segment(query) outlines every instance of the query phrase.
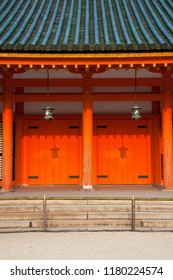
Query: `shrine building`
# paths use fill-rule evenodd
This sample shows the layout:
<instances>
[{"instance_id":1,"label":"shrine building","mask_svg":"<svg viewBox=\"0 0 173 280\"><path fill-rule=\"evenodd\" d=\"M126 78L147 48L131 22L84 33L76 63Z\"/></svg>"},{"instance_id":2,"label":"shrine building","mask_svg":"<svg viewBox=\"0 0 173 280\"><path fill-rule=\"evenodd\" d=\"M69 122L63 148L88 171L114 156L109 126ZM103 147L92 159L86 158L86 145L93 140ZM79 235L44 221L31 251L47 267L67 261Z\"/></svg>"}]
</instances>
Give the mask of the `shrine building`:
<instances>
[{"instance_id":1,"label":"shrine building","mask_svg":"<svg viewBox=\"0 0 173 280\"><path fill-rule=\"evenodd\" d=\"M173 97L173 0L56 0L2 0L0 4L0 140L0 184L3 191L10 191L13 186L53 186L80 185L85 189L92 189L96 185L130 185L157 185L162 186L166 190L173 190L173 124L172 119Z\"/></svg>"}]
</instances>

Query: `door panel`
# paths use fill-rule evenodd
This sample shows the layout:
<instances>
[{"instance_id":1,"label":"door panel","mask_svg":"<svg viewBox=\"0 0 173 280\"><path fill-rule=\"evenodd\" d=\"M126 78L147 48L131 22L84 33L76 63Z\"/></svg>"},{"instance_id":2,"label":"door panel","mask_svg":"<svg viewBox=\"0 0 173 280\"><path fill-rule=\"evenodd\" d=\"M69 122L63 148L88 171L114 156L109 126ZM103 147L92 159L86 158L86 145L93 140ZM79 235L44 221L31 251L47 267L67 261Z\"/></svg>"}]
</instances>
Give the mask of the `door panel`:
<instances>
[{"instance_id":1,"label":"door panel","mask_svg":"<svg viewBox=\"0 0 173 280\"><path fill-rule=\"evenodd\" d=\"M149 167L150 159L150 149L148 125L137 125L135 129L135 132L133 138L134 153L135 173L136 176L135 177L136 183L144 184L149 183L150 177L150 171Z\"/></svg>"},{"instance_id":2,"label":"door panel","mask_svg":"<svg viewBox=\"0 0 173 280\"><path fill-rule=\"evenodd\" d=\"M28 132L28 162L32 164L29 164L28 167L28 183L30 184L31 182L38 183L39 181L39 146L40 148L39 141L39 135L40 131L39 130L39 126L34 123L30 124L29 123Z\"/></svg>"},{"instance_id":3,"label":"door panel","mask_svg":"<svg viewBox=\"0 0 173 280\"><path fill-rule=\"evenodd\" d=\"M63 128L59 127L57 128L56 122L55 124L54 122L45 126L45 133L46 133L44 137L45 137L45 184L50 184L51 181L53 184L57 182L57 183L60 182L60 147L61 129ZM56 135L56 131L58 130L58 135Z\"/></svg>"},{"instance_id":4,"label":"door panel","mask_svg":"<svg viewBox=\"0 0 173 280\"><path fill-rule=\"evenodd\" d=\"M79 121L74 120L74 121L63 120L59 121L48 122L38 121L30 121L25 123L25 132L23 137L24 149L25 152L23 156L23 183L28 184L77 184L81 183L81 151L80 153L81 145L81 132L80 125Z\"/></svg>"},{"instance_id":5,"label":"door panel","mask_svg":"<svg viewBox=\"0 0 173 280\"><path fill-rule=\"evenodd\" d=\"M67 151L67 155L68 167L67 174L69 183L74 184L78 184L79 180L79 155L80 157L79 150L79 139L78 134L79 136L79 131L80 127L78 122L74 123L75 122L69 122L68 125L68 139L67 143L68 143L66 151Z\"/></svg>"},{"instance_id":6,"label":"door panel","mask_svg":"<svg viewBox=\"0 0 173 280\"><path fill-rule=\"evenodd\" d=\"M96 146L95 153L97 160L94 161L95 164L94 167L96 169L93 173L97 175L94 178L94 183L99 184L147 184L151 183L150 162L150 131L148 122L144 120L136 121L134 122L130 120L118 120L120 121L113 120L107 121L97 121L94 132L97 136L97 147L95 139L95 145ZM108 175L105 179L104 175Z\"/></svg>"},{"instance_id":7,"label":"door panel","mask_svg":"<svg viewBox=\"0 0 173 280\"><path fill-rule=\"evenodd\" d=\"M97 147L98 151L97 156L98 167L97 174L97 180L98 184L102 183L100 184L106 183L108 182L109 172L109 153L108 155L109 145L108 134L109 132L107 123L103 123L100 125L98 121L97 130Z\"/></svg>"}]
</instances>

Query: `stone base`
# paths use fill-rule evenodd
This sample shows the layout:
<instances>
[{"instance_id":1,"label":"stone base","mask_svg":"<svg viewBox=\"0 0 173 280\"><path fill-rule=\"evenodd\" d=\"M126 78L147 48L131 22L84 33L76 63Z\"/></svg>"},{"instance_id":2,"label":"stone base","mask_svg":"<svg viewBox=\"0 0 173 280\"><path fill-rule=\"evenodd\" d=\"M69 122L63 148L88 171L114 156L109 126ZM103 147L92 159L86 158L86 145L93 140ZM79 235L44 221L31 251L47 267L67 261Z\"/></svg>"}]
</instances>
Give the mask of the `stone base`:
<instances>
[{"instance_id":1,"label":"stone base","mask_svg":"<svg viewBox=\"0 0 173 280\"><path fill-rule=\"evenodd\" d=\"M0 189L1 194L2 193L13 192L16 191L14 189L8 190L4 189Z\"/></svg>"},{"instance_id":2,"label":"stone base","mask_svg":"<svg viewBox=\"0 0 173 280\"><path fill-rule=\"evenodd\" d=\"M84 191L92 191L93 189L94 188L90 185L86 186L83 186L82 189Z\"/></svg>"}]
</instances>

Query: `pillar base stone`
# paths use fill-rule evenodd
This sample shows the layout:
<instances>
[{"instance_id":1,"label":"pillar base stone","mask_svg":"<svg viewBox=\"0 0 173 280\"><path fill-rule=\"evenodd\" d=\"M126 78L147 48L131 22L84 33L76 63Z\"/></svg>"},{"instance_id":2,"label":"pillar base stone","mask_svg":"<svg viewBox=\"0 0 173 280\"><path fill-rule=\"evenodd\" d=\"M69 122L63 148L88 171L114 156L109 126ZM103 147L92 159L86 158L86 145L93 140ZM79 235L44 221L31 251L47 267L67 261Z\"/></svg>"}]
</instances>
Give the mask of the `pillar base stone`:
<instances>
[{"instance_id":1,"label":"pillar base stone","mask_svg":"<svg viewBox=\"0 0 173 280\"><path fill-rule=\"evenodd\" d=\"M0 192L5 193L10 192L14 192L16 190L10 189L11 190L4 189L0 189Z\"/></svg>"},{"instance_id":2,"label":"pillar base stone","mask_svg":"<svg viewBox=\"0 0 173 280\"><path fill-rule=\"evenodd\" d=\"M83 185L82 190L87 191L92 191L93 189L92 185L86 185L88 186L84 186Z\"/></svg>"}]
</instances>

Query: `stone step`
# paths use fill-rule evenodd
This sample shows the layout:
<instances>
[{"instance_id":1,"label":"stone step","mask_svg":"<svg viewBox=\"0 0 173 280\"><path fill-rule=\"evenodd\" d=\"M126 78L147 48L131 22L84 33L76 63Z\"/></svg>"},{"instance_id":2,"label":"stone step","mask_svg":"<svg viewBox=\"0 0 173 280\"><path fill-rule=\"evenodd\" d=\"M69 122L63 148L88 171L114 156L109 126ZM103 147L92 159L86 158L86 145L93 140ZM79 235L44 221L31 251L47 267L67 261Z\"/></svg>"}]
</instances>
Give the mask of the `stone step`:
<instances>
[{"instance_id":1,"label":"stone step","mask_svg":"<svg viewBox=\"0 0 173 280\"><path fill-rule=\"evenodd\" d=\"M28 220L33 219L42 220L43 218L43 213L33 213L27 212L29 213L23 212L15 212L9 213L10 212L6 213L1 213L0 216L0 221L3 220Z\"/></svg>"},{"instance_id":2,"label":"stone step","mask_svg":"<svg viewBox=\"0 0 173 280\"><path fill-rule=\"evenodd\" d=\"M116 200L108 199L83 199L75 200L71 199L67 200L56 200L52 199L54 200L47 200L47 205L94 205L92 204L97 205L131 205L131 200Z\"/></svg>"},{"instance_id":3,"label":"stone step","mask_svg":"<svg viewBox=\"0 0 173 280\"><path fill-rule=\"evenodd\" d=\"M83 205L79 206L73 205L65 205L67 206L61 205L57 206L51 205L50 207L50 204L47 208L48 213L51 212L55 213L60 212L124 212L128 211L127 212L131 211L131 206L125 205Z\"/></svg>"},{"instance_id":4,"label":"stone step","mask_svg":"<svg viewBox=\"0 0 173 280\"><path fill-rule=\"evenodd\" d=\"M139 228L137 227L144 228L160 228L165 229L169 228L170 230L170 227L173 231L173 220L143 220L145 219L136 221L136 227Z\"/></svg>"},{"instance_id":5,"label":"stone step","mask_svg":"<svg viewBox=\"0 0 173 280\"><path fill-rule=\"evenodd\" d=\"M127 227L119 226L118 229L116 225L116 227L110 226L112 227L99 227L101 226L97 227L89 227L83 226L85 227L80 227L74 226L76 227L65 227L67 228L60 227L62 228L57 227L56 229L56 227L46 230L49 232L84 232L84 231L90 232L109 231L130 231L131 229L131 227Z\"/></svg>"},{"instance_id":6,"label":"stone step","mask_svg":"<svg viewBox=\"0 0 173 280\"><path fill-rule=\"evenodd\" d=\"M93 212L83 213L85 212L79 213L74 213L70 212L72 213L49 213L47 214L47 218L48 220L71 219L116 219L114 220L121 219L129 219L131 220L132 215L129 211L129 213L106 212L102 213L97 212ZM22 213L15 212L17 213L11 212L13 213L1 213L0 217L0 221L3 220L19 220L19 219L23 220L28 219L33 219L42 220L43 218L43 213L28 213L20 212ZM136 213L135 215L135 219L138 220L144 219L147 220L173 220L173 216L172 213L167 212L165 213Z\"/></svg>"},{"instance_id":7,"label":"stone step","mask_svg":"<svg viewBox=\"0 0 173 280\"><path fill-rule=\"evenodd\" d=\"M148 227L142 228L140 227L136 227L136 231L145 232L150 232L148 231L155 232L166 232L171 231L172 233L173 229L173 228L169 227L163 228L156 227L152 226L154 227Z\"/></svg>"},{"instance_id":8,"label":"stone step","mask_svg":"<svg viewBox=\"0 0 173 280\"><path fill-rule=\"evenodd\" d=\"M64 199L47 199L46 201L47 205L88 205L89 204L93 205L93 204L97 205L101 204L102 205L125 205L131 205L131 200L127 200L105 199ZM25 199L18 199L20 200L14 199L1 199L0 201L0 205L3 206L13 206L18 205L16 206L38 205L42 205L43 203L43 199L39 200L35 199L34 200L30 199L29 200Z\"/></svg>"},{"instance_id":9,"label":"stone step","mask_svg":"<svg viewBox=\"0 0 173 280\"><path fill-rule=\"evenodd\" d=\"M135 205L135 210L138 212L155 212L159 211L159 212L163 211L165 212L169 211L173 213L173 205L165 204L166 205L161 204L163 205Z\"/></svg>"},{"instance_id":10,"label":"stone step","mask_svg":"<svg viewBox=\"0 0 173 280\"><path fill-rule=\"evenodd\" d=\"M31 221L27 219L28 220L12 220L0 221L0 228L30 228L31 226Z\"/></svg>"},{"instance_id":11,"label":"stone step","mask_svg":"<svg viewBox=\"0 0 173 280\"><path fill-rule=\"evenodd\" d=\"M155 205L172 205L173 207L173 200L135 200L135 204L138 205L152 205L150 204Z\"/></svg>"},{"instance_id":12,"label":"stone step","mask_svg":"<svg viewBox=\"0 0 173 280\"><path fill-rule=\"evenodd\" d=\"M0 200L0 206L25 206L23 207L28 206L34 206L32 207L39 205L43 205L43 200L29 200L25 199L21 200L22 199L18 200L12 199L13 200L4 199L2 200Z\"/></svg>"},{"instance_id":13,"label":"stone step","mask_svg":"<svg viewBox=\"0 0 173 280\"><path fill-rule=\"evenodd\" d=\"M43 207L39 206L14 206L10 205L12 206L0 206L0 213L5 213L10 212L14 213L12 212L19 213L26 213L41 212L43 211Z\"/></svg>"},{"instance_id":14,"label":"stone step","mask_svg":"<svg viewBox=\"0 0 173 280\"><path fill-rule=\"evenodd\" d=\"M125 229L131 230L131 221L127 220L48 220L47 223L47 229L49 230L53 228L59 228L63 229L67 228L71 228L75 229L80 228L84 229L85 228L90 228L104 230L105 228L111 230L118 230L123 227ZM22 231L23 229L28 230L34 229L43 230L43 221L37 220L23 220L25 221L17 220L11 220L7 221L0 221L0 232L7 231L9 228L12 232L12 229ZM148 220L139 220L135 222L135 226L136 230L149 229L155 229L157 228L163 230L173 230L173 219L172 221L168 220Z\"/></svg>"},{"instance_id":15,"label":"stone step","mask_svg":"<svg viewBox=\"0 0 173 280\"><path fill-rule=\"evenodd\" d=\"M132 226L132 200L100 199L89 199L54 199L46 200L46 206L43 207L44 200L0 200L0 232L31 231L43 230L43 225L49 231L59 231L68 230L72 231L79 230L83 231L98 230L131 230ZM135 228L138 230L173 230L173 201L143 201L139 200L135 202ZM42 212L46 209L45 213Z\"/></svg>"},{"instance_id":16,"label":"stone step","mask_svg":"<svg viewBox=\"0 0 173 280\"><path fill-rule=\"evenodd\" d=\"M69 227L79 227L77 228L84 227L100 227L104 228L105 227L109 227L111 228L112 226L115 227L131 227L131 222L128 220L48 220L47 223L48 228L56 227L60 228L60 227L64 228Z\"/></svg>"},{"instance_id":17,"label":"stone step","mask_svg":"<svg viewBox=\"0 0 173 280\"><path fill-rule=\"evenodd\" d=\"M68 213L64 213L64 212L62 213L50 213L52 214L48 213L47 216L47 220L60 220L64 219L68 220L69 218L69 220L76 219L74 220L79 219L87 219L87 213L82 213L84 212L80 213L81 212L77 213L72 213L74 212Z\"/></svg>"},{"instance_id":18,"label":"stone step","mask_svg":"<svg viewBox=\"0 0 173 280\"><path fill-rule=\"evenodd\" d=\"M119 219L122 220L122 219L126 220L124 219L130 219L130 221L132 216L131 212L88 212L88 219L111 219L109 220L113 219L115 220Z\"/></svg>"},{"instance_id":19,"label":"stone step","mask_svg":"<svg viewBox=\"0 0 173 280\"><path fill-rule=\"evenodd\" d=\"M135 218L136 220L141 219L149 219L154 220L152 219L159 220L168 219L166 220L171 219L173 220L173 213L171 212L165 211L167 212L153 212L155 213L151 212L136 212L135 214Z\"/></svg>"},{"instance_id":20,"label":"stone step","mask_svg":"<svg viewBox=\"0 0 173 280\"><path fill-rule=\"evenodd\" d=\"M8 233L23 232L34 232L41 231L44 229L42 228L30 228L26 227L26 228L24 227L20 228L22 227L18 227L14 228L16 227L11 228L7 227L3 227L5 228L0 228L0 232L3 233Z\"/></svg>"}]
</instances>

